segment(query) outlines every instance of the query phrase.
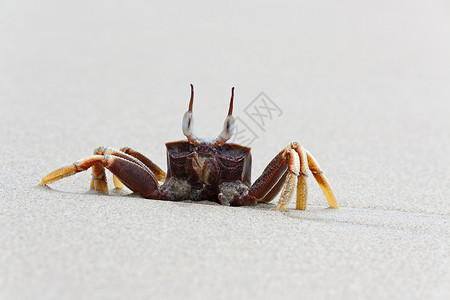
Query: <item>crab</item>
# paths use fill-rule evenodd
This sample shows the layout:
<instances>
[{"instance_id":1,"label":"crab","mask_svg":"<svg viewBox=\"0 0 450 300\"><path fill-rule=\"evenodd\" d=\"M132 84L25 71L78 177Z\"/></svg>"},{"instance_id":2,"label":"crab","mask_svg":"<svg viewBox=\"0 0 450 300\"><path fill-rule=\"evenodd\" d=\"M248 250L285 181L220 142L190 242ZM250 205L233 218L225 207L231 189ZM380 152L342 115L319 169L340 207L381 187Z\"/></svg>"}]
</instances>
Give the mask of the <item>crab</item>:
<instances>
[{"instance_id":1,"label":"crab","mask_svg":"<svg viewBox=\"0 0 450 300\"><path fill-rule=\"evenodd\" d=\"M151 199L176 201L187 200L209 200L223 205L240 206L248 206L260 203L267 203L274 199L280 191L282 191L276 209L285 211L292 197L296 194L296 209L305 211L307 202L307 167L309 169L322 190L330 207L338 208L334 194L315 158L297 142L292 142L279 152L267 166L255 182L251 184L251 167L252 163L251 148L233 143L226 143L232 136L235 126L235 120L232 114L233 110L234 88L232 88L229 108L222 131L216 139L212 140L197 137L193 130L193 111L194 89L191 83L191 95L188 110L184 115L182 123L182 130L187 139L166 143L167 153L167 173L141 153L128 147L118 150L108 147L98 147L91 156L61 167L44 176L38 185L47 185L63 178L92 168L92 179L90 188L108 194L108 189L105 168L113 173L114 186L119 189L126 187L145 198Z\"/></svg>"}]
</instances>

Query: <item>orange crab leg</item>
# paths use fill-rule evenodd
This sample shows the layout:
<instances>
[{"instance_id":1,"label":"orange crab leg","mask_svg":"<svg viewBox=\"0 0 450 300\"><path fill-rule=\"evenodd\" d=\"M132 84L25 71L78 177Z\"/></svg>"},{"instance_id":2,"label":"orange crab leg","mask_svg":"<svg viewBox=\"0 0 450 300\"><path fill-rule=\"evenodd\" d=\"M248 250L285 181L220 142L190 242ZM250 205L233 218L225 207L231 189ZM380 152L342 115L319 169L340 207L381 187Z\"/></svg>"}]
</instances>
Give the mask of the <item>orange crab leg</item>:
<instances>
[{"instance_id":1,"label":"orange crab leg","mask_svg":"<svg viewBox=\"0 0 450 300\"><path fill-rule=\"evenodd\" d=\"M293 142L285 148L270 162L261 175L250 188L248 194L256 198L258 203L269 203L281 190L281 195L276 209L284 211L289 203L294 194L296 194L296 210L305 210L307 203L307 194L308 189L307 180L307 174L308 166L326 197L330 207L339 208L332 190L319 166L313 156L297 142Z\"/></svg>"},{"instance_id":2,"label":"orange crab leg","mask_svg":"<svg viewBox=\"0 0 450 300\"><path fill-rule=\"evenodd\" d=\"M325 176L319 166L317 162L311 154L306 150L305 150L309 167L313 175L318 183L324 194L327 199L328 202L331 207L338 209L339 207L331 187L328 182Z\"/></svg>"},{"instance_id":3,"label":"orange crab leg","mask_svg":"<svg viewBox=\"0 0 450 300\"><path fill-rule=\"evenodd\" d=\"M108 194L108 190L107 179L104 166L100 163L102 162L100 160L99 162L93 165L92 168L92 177L90 189L94 189L100 191L105 194Z\"/></svg>"},{"instance_id":4,"label":"orange crab leg","mask_svg":"<svg viewBox=\"0 0 450 300\"><path fill-rule=\"evenodd\" d=\"M308 163L306 152L300 145L299 143L295 142L290 145L294 149L298 156L300 161L300 168L299 173L297 179L297 189L296 210L305 210L307 202L307 173L306 175Z\"/></svg>"},{"instance_id":5,"label":"orange crab leg","mask_svg":"<svg viewBox=\"0 0 450 300\"><path fill-rule=\"evenodd\" d=\"M153 173L144 166L127 159L113 155L94 155L81 160L70 165L64 166L50 173L43 178L39 185L46 185L68 176L84 171L92 167L100 166L108 169L115 175L131 190L140 194L144 197L155 194L159 199L164 197L159 191L158 181ZM106 184L106 180L104 180L105 188L101 191L107 194L108 192ZM98 176L101 178L102 174L96 173L100 168L94 171L94 176ZM104 182L101 180L99 181L95 181L95 186ZM105 173L103 168L102 171L98 171Z\"/></svg>"},{"instance_id":6,"label":"orange crab leg","mask_svg":"<svg viewBox=\"0 0 450 300\"><path fill-rule=\"evenodd\" d=\"M92 168L92 172L91 189L99 190L108 195L108 189L107 189L105 169L101 163L97 163ZM120 151L113 148L107 147L99 147L94 150L94 155L106 155L106 154L118 156L123 158L134 162L143 166L143 164L134 158ZM114 186L117 188L121 189L125 186L120 182L114 174L113 178Z\"/></svg>"},{"instance_id":7,"label":"orange crab leg","mask_svg":"<svg viewBox=\"0 0 450 300\"><path fill-rule=\"evenodd\" d=\"M288 164L287 177L279 200L276 209L283 211L285 211L288 204L289 204L290 200L294 194L295 190L295 186L297 182L297 178L299 175L298 164L299 166L299 159L294 150L290 149L291 150L287 150L288 157Z\"/></svg>"},{"instance_id":8,"label":"orange crab leg","mask_svg":"<svg viewBox=\"0 0 450 300\"><path fill-rule=\"evenodd\" d=\"M86 170L95 165L102 162L103 156L99 155L94 155L87 158L77 161L70 165L66 165L59 168L55 170L43 177L39 185L44 185L49 184L61 179Z\"/></svg>"}]
</instances>

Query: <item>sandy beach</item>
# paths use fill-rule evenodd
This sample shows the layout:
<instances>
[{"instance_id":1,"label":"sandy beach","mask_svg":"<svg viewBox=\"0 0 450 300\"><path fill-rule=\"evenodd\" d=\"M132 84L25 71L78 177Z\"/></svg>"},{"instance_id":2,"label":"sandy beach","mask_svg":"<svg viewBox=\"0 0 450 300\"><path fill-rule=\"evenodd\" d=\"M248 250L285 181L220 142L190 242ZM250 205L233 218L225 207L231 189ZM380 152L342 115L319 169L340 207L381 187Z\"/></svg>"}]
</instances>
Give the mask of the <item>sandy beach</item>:
<instances>
[{"instance_id":1,"label":"sandy beach","mask_svg":"<svg viewBox=\"0 0 450 300\"><path fill-rule=\"evenodd\" d=\"M450 5L445 1L412 2L406 1L366 2L257 2L213 4L205 1L172 4L156 1L80 1L72 3L46 1L1 1L0 6L0 139L0 299L445 299L450 299L450 84ZM56 168L88 156L99 146L136 148L166 170L165 142L184 139L180 122L188 105L191 82L195 87L194 117L196 134L214 139L220 132L227 112L231 86L235 88L235 114L241 134L233 141L251 145L253 158L252 180L256 179L273 157L290 142L298 141L316 157L334 189L340 209L331 209L313 177L309 176L309 198L307 211L297 211L293 200L285 213L274 210L276 201L251 207L228 207L205 201L166 202L141 198L125 190L115 190L108 172L110 196L89 190L91 171L80 173L45 187L36 186L44 175Z\"/></svg>"}]
</instances>

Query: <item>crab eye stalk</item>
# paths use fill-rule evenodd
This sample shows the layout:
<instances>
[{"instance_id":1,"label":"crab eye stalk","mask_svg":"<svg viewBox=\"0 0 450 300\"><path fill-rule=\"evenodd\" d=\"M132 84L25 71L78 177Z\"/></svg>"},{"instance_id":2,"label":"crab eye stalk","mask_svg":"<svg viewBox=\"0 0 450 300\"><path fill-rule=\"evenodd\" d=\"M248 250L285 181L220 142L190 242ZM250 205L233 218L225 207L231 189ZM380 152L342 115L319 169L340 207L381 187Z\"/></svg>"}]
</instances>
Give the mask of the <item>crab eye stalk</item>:
<instances>
[{"instance_id":1,"label":"crab eye stalk","mask_svg":"<svg viewBox=\"0 0 450 300\"><path fill-rule=\"evenodd\" d=\"M234 92L234 86L232 89L232 93L230 103L228 114L225 120L224 125L223 131L221 133L215 141L219 146L221 146L227 142L231 137L234 132L235 126L235 119L232 115L233 106Z\"/></svg>"},{"instance_id":2,"label":"crab eye stalk","mask_svg":"<svg viewBox=\"0 0 450 300\"><path fill-rule=\"evenodd\" d=\"M191 111L188 111L184 114L183 118L182 127L183 133L189 140L189 137L193 135L193 115Z\"/></svg>"},{"instance_id":3,"label":"crab eye stalk","mask_svg":"<svg viewBox=\"0 0 450 300\"><path fill-rule=\"evenodd\" d=\"M183 133L187 138L189 142L194 143L197 139L193 131L193 105L194 91L192 83L191 86L191 96L189 104L188 111L184 114L182 123L182 127Z\"/></svg>"}]
</instances>

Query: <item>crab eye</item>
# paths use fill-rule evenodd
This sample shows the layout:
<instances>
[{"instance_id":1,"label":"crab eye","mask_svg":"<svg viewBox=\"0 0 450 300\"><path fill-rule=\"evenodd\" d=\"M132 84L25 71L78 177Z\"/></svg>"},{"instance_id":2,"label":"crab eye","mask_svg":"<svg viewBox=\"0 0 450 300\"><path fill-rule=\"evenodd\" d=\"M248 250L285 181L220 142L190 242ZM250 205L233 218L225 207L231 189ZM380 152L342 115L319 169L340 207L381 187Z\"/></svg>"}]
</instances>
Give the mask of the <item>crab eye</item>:
<instances>
[{"instance_id":1,"label":"crab eye","mask_svg":"<svg viewBox=\"0 0 450 300\"><path fill-rule=\"evenodd\" d=\"M182 126L183 134L187 137L188 137L192 136L193 130L193 115L191 111L187 111L184 115L183 117Z\"/></svg>"},{"instance_id":2,"label":"crab eye","mask_svg":"<svg viewBox=\"0 0 450 300\"><path fill-rule=\"evenodd\" d=\"M233 135L235 127L235 120L233 116L232 115L228 115L225 120L223 130L216 140L216 143L221 146L225 144L231 137Z\"/></svg>"},{"instance_id":3,"label":"crab eye","mask_svg":"<svg viewBox=\"0 0 450 300\"><path fill-rule=\"evenodd\" d=\"M190 143L194 143L198 142L198 138L195 135L193 131L193 112L192 114L193 109L193 105L194 91L192 83L191 86L191 96L189 104L188 110L184 115L183 117L182 128L184 134L187 138Z\"/></svg>"},{"instance_id":4,"label":"crab eye","mask_svg":"<svg viewBox=\"0 0 450 300\"><path fill-rule=\"evenodd\" d=\"M229 140L233 134L235 129L235 119L232 115L228 115L230 116L227 116L224 123L224 127L222 133L221 132L221 137L226 140Z\"/></svg>"},{"instance_id":5,"label":"crab eye","mask_svg":"<svg viewBox=\"0 0 450 300\"><path fill-rule=\"evenodd\" d=\"M235 126L235 120L233 116L232 117L233 105L234 92L234 88L233 86L232 91L232 92L228 114L225 120L224 125L223 131L221 133L215 141L217 145L221 146L225 144L227 140L229 140L234 132Z\"/></svg>"}]
</instances>

